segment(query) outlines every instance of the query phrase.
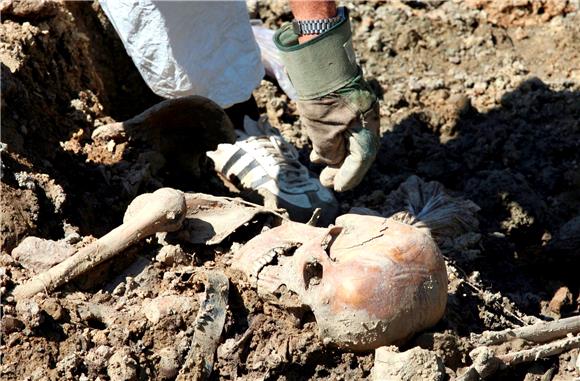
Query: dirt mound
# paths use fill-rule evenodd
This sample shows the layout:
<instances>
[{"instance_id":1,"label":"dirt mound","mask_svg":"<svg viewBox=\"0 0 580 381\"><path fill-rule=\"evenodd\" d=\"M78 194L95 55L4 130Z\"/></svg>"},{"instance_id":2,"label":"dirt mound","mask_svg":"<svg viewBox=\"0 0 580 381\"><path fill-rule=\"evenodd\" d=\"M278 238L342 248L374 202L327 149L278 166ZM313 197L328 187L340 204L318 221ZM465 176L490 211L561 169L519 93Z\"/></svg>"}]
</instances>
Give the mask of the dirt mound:
<instances>
[{"instance_id":1,"label":"dirt mound","mask_svg":"<svg viewBox=\"0 0 580 381\"><path fill-rule=\"evenodd\" d=\"M512 1L490 0L467 0L466 4L486 11L489 21L493 23L504 27L523 26L528 26L546 22L557 16L564 15L568 13L578 11L578 2L567 0L538 0L532 1L528 0Z\"/></svg>"},{"instance_id":2,"label":"dirt mound","mask_svg":"<svg viewBox=\"0 0 580 381\"><path fill-rule=\"evenodd\" d=\"M55 292L16 304L7 292L32 275L11 253L14 247L31 235L81 248L121 223L126 206L135 195L165 186L218 195L228 194L210 168L202 168L201 178L175 178L168 174L153 151L132 141L91 141L91 133L102 124L129 119L159 101L143 82L97 2L2 2L0 57L2 74L2 140L0 293L3 298L0 379L173 379L187 355L204 286L204 269L220 269L231 282L226 318L212 377L216 379L369 379L375 358L373 353L354 354L326 347L316 335L317 325L311 312L262 301L244 277L230 268L233 253L260 230L265 221L245 227L218 246L184 245L173 249L183 258L173 264L160 254L161 246L153 240L129 249L121 258L98 268L94 273ZM388 215L387 195L413 174L442 183L453 194L479 204L479 230L444 244L449 279L448 308L441 323L418 336L399 350L420 346L429 352L413 350L433 364L441 377L452 379L470 363L470 334L528 324L537 320L579 314L580 300L578 220L580 215L580 20L576 1L438 1L372 2L351 4L355 47L364 70L381 99L382 141L377 161L359 188L337 196L345 213L352 207L365 207ZM301 148L301 159L315 172L322 168L307 162L309 144L298 119L295 104L267 79L255 93L260 108L284 136ZM522 364L496 373L497 380L568 379L579 376L577 349L531 364ZM287 7L259 3L255 13L270 27L290 18Z\"/></svg>"}]
</instances>

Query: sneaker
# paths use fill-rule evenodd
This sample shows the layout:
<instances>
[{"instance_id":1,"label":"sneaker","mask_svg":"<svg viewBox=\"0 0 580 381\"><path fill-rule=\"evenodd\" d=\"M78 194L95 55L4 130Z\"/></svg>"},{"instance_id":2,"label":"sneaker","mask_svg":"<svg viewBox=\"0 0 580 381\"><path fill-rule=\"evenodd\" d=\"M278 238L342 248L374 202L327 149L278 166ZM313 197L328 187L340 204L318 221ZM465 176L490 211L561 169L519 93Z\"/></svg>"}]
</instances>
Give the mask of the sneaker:
<instances>
[{"instance_id":1,"label":"sneaker","mask_svg":"<svg viewBox=\"0 0 580 381\"><path fill-rule=\"evenodd\" d=\"M244 132L236 130L238 136L235 144L220 144L216 150L207 153L208 157L214 161L216 170L225 180L233 184L239 184L243 189L255 191L262 199L264 206L271 208L285 208L293 221L306 222L311 218L315 208L321 208L319 223L325 225L334 221L338 210L338 204L331 190L324 187L317 178L311 176L307 168L298 161L298 153L294 147L284 140L277 130L271 127L264 116L256 122L247 116L244 120Z\"/></svg>"}]
</instances>

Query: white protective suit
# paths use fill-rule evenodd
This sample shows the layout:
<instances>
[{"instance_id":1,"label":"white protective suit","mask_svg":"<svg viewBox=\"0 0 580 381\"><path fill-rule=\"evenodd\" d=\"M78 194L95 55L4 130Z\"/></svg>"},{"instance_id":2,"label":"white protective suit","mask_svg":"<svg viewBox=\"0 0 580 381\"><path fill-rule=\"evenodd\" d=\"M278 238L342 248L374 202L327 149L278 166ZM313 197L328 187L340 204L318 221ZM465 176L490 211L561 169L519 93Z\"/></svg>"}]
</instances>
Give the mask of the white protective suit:
<instances>
[{"instance_id":1,"label":"white protective suit","mask_svg":"<svg viewBox=\"0 0 580 381\"><path fill-rule=\"evenodd\" d=\"M200 95L211 99L224 108L247 100L264 75L264 68L261 61L259 48L253 36L245 1L163 1L141 0L100 0L101 6L120 37L126 49L148 86L157 94L166 98L173 98L190 95Z\"/></svg>"}]
</instances>

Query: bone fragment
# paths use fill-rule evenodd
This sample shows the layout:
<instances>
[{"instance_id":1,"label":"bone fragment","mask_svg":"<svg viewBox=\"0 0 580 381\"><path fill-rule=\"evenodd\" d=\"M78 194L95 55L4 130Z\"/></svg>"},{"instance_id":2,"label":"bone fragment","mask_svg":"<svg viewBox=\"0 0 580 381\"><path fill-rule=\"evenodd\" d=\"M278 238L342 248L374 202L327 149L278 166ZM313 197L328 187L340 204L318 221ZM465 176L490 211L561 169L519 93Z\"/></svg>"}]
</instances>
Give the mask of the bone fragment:
<instances>
[{"instance_id":1,"label":"bone fragment","mask_svg":"<svg viewBox=\"0 0 580 381\"><path fill-rule=\"evenodd\" d=\"M311 217L307 223L305 224L312 226L317 226L318 220L319 220L322 213L322 209L320 208L316 208L313 213Z\"/></svg>"},{"instance_id":2,"label":"bone fragment","mask_svg":"<svg viewBox=\"0 0 580 381\"><path fill-rule=\"evenodd\" d=\"M496 345L517 338L538 343L543 343L564 337L569 334L575 334L580 333L580 315L549 322L541 322L531 325L513 329L508 329L501 331L486 331L479 335L475 335L471 338L479 345Z\"/></svg>"},{"instance_id":3,"label":"bone fragment","mask_svg":"<svg viewBox=\"0 0 580 381\"><path fill-rule=\"evenodd\" d=\"M207 271L206 291L205 298L202 302L197 315L192 344L184 364L177 377L177 381L200 380L208 380L213 370L213 364L220 337L224 326L228 295L229 291L229 280L223 273L216 271Z\"/></svg>"},{"instance_id":4,"label":"bone fragment","mask_svg":"<svg viewBox=\"0 0 580 381\"><path fill-rule=\"evenodd\" d=\"M186 206L184 197L182 192L169 188L162 188L150 194L141 195L134 199L127 211L133 211L131 218L126 218L123 224L89 245L81 249L71 257L34 277L27 282L14 288L13 295L16 300L32 297L37 293L43 291L49 292L92 269L102 262L112 258L138 241L159 232L175 231L180 228L186 213Z\"/></svg>"},{"instance_id":5,"label":"bone fragment","mask_svg":"<svg viewBox=\"0 0 580 381\"><path fill-rule=\"evenodd\" d=\"M286 218L274 210L236 198L220 197L199 193L184 193L187 207L187 214L181 230L169 236L174 236L180 241L184 241L196 244L216 245L220 243L226 238L242 226L255 219L258 214L267 214L275 217L275 224L277 225Z\"/></svg>"},{"instance_id":6,"label":"bone fragment","mask_svg":"<svg viewBox=\"0 0 580 381\"><path fill-rule=\"evenodd\" d=\"M473 381L487 378L494 374L497 370L503 369L523 363L528 362L537 361L538 359L557 355L575 348L580 348L580 335L568 337L548 343L523 350L500 355L495 355L493 349L486 346L482 346L475 349L470 353L474 363L457 379L459 381Z\"/></svg>"}]
</instances>

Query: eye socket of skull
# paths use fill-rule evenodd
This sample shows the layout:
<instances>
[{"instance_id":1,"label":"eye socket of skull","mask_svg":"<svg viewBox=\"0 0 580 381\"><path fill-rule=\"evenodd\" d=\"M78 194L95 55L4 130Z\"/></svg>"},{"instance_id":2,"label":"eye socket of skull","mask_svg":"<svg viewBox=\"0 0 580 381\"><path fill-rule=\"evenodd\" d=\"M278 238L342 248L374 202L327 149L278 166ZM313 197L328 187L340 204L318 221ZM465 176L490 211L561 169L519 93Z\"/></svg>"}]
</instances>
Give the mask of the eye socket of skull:
<instances>
[{"instance_id":1,"label":"eye socket of skull","mask_svg":"<svg viewBox=\"0 0 580 381\"><path fill-rule=\"evenodd\" d=\"M320 250L310 251L309 253L314 255L307 256L307 258L302 264L302 276L304 289L307 290L312 286L319 285L324 275L324 267L329 264L332 259L330 255L330 249L338 236L342 231L343 227L334 226L329 229L327 234L320 243Z\"/></svg>"},{"instance_id":2,"label":"eye socket of skull","mask_svg":"<svg viewBox=\"0 0 580 381\"><path fill-rule=\"evenodd\" d=\"M307 291L311 286L319 285L321 281L323 276L323 268L322 264L315 260L311 262L306 262L303 268L303 277L304 287Z\"/></svg>"}]
</instances>

